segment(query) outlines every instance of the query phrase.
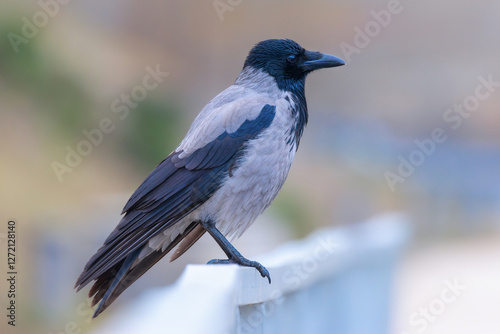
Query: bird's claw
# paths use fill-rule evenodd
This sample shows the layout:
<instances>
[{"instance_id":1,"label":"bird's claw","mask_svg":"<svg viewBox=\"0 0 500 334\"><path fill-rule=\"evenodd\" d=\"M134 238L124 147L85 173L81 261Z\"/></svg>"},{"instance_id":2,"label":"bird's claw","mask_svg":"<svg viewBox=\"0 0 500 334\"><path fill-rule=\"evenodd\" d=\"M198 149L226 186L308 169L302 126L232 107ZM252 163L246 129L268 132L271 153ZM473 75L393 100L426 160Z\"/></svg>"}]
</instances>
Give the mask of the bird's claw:
<instances>
[{"instance_id":1,"label":"bird's claw","mask_svg":"<svg viewBox=\"0 0 500 334\"><path fill-rule=\"evenodd\" d=\"M270 285L271 283L271 278L269 272L263 265L256 261L252 261L245 258L235 260L233 259L214 259L208 262L207 264L237 264L242 266L251 267L255 268L261 275L263 278L267 278Z\"/></svg>"},{"instance_id":2,"label":"bird's claw","mask_svg":"<svg viewBox=\"0 0 500 334\"><path fill-rule=\"evenodd\" d=\"M252 265L251 266L255 268L260 273L263 278L266 278L266 276L270 285L271 283L271 278L269 272L264 266L259 263L255 261L251 261Z\"/></svg>"}]
</instances>

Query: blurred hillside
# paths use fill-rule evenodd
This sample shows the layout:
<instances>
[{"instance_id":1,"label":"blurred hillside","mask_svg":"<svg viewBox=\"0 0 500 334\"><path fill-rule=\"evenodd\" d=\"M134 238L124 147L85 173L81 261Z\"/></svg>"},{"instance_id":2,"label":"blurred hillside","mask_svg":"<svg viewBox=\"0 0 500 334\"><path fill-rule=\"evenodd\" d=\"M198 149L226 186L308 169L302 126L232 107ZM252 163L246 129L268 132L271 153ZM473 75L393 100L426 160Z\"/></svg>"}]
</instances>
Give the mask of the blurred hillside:
<instances>
[{"instance_id":1,"label":"blurred hillside","mask_svg":"<svg viewBox=\"0 0 500 334\"><path fill-rule=\"evenodd\" d=\"M17 218L24 246L22 256L23 313L33 320L22 325L27 334L39 327L58 328L74 315L74 306L67 311L63 305L77 305L77 298L69 293L80 268L119 220L119 213L128 197L154 167L178 145L196 115L208 101L234 81L251 46L267 38L292 38L308 49L326 52L347 59L347 66L310 75L306 87L310 119L286 185L266 215L251 228L260 229L272 224L274 243L304 235L321 226L352 223L390 209L410 213L419 241L498 232L500 209L500 112L499 71L500 45L498 41L500 3L496 1L402 1L389 11L388 2L354 1L242 1L238 6L217 7L218 1L75 1L43 9L37 1L4 1L0 6L0 152L1 212L3 219ZM437 128L447 139L423 149L415 141L428 143ZM162 73L153 89L144 89L144 79L154 71ZM172 281L187 262L180 262L166 280ZM57 311L51 318L42 309L45 302ZM387 171L400 177L393 185L387 181ZM60 281L46 271L50 267L60 273ZM90 132L97 144L84 146ZM80 150L86 153L78 159L70 152ZM260 252L248 239L249 252ZM456 105L469 107L460 115ZM397 169L411 169L405 177ZM400 167L402 159L414 166ZM494 82L485 88L484 80Z\"/></svg>"}]
</instances>

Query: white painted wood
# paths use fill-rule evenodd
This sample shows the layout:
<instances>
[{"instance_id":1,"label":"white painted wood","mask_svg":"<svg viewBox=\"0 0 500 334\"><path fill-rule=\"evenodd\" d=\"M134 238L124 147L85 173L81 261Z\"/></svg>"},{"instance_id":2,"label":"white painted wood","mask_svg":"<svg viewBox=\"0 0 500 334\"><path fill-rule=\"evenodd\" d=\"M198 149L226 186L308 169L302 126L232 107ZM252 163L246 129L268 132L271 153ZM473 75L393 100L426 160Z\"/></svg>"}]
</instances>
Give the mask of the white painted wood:
<instances>
[{"instance_id":1,"label":"white painted wood","mask_svg":"<svg viewBox=\"0 0 500 334\"><path fill-rule=\"evenodd\" d=\"M403 216L392 214L378 217L366 222L348 227L327 229L316 232L304 240L287 244L258 259L270 272L272 279L271 286L252 268L244 268L234 265L188 265L176 284L169 287L155 289L145 294L128 307L118 311L93 333L95 334L120 333L167 333L240 334L313 333L370 334L387 333L393 272L402 249L409 237L409 228Z\"/></svg>"}]
</instances>

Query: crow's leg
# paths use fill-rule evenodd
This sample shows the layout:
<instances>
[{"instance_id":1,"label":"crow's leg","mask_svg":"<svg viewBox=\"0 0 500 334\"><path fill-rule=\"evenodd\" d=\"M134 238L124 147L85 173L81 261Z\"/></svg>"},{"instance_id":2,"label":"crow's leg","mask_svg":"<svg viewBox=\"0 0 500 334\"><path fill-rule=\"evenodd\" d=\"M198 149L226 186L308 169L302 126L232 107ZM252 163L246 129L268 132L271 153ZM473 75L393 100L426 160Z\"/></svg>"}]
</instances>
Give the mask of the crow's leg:
<instances>
[{"instance_id":1,"label":"crow's leg","mask_svg":"<svg viewBox=\"0 0 500 334\"><path fill-rule=\"evenodd\" d=\"M262 277L267 277L270 284L271 282L270 275L268 271L264 266L257 262L249 260L242 256L237 250L214 225L216 224L212 221L201 221L200 223L202 226L215 240L228 257L228 259L215 259L208 262L208 264L238 264L242 266L253 267L260 273Z\"/></svg>"}]
</instances>

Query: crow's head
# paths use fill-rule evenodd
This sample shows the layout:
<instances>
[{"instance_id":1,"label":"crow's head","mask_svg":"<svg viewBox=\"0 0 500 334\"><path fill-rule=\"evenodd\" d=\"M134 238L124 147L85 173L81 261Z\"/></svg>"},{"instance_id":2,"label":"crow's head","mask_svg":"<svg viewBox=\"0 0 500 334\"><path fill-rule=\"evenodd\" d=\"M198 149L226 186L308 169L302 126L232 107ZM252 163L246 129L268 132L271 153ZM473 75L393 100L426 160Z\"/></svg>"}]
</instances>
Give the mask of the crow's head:
<instances>
[{"instance_id":1,"label":"crow's head","mask_svg":"<svg viewBox=\"0 0 500 334\"><path fill-rule=\"evenodd\" d=\"M318 69L340 66L346 64L343 60L334 56L306 50L297 43L289 39L270 39L257 43L249 53L244 65L244 69L249 66L258 69L262 70L275 78L281 89L286 89L287 84L293 84L293 81L303 81L306 75L312 71Z\"/></svg>"}]
</instances>

